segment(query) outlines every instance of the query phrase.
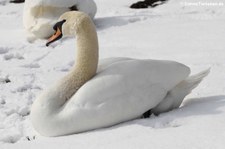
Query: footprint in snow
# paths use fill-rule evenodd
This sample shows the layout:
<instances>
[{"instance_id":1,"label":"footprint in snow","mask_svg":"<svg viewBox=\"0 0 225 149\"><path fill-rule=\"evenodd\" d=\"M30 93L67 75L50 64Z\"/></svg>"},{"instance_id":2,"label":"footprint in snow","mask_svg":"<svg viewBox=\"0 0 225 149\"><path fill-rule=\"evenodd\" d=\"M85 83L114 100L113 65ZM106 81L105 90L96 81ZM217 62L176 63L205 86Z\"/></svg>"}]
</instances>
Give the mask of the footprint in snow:
<instances>
[{"instance_id":1,"label":"footprint in snow","mask_svg":"<svg viewBox=\"0 0 225 149\"><path fill-rule=\"evenodd\" d=\"M177 123L172 121L173 122L160 122L162 123L159 122L154 124L153 127L154 128L158 129L171 128L176 128L181 126L181 125Z\"/></svg>"},{"instance_id":2,"label":"footprint in snow","mask_svg":"<svg viewBox=\"0 0 225 149\"><path fill-rule=\"evenodd\" d=\"M134 18L130 18L127 20L131 23L133 23L145 20L148 18L146 17L132 17Z\"/></svg>"},{"instance_id":3,"label":"footprint in snow","mask_svg":"<svg viewBox=\"0 0 225 149\"><path fill-rule=\"evenodd\" d=\"M7 60L16 59L21 60L25 58L20 54L18 53L12 54L14 53L9 53L11 54L5 54L4 56L4 60L9 61Z\"/></svg>"},{"instance_id":4,"label":"footprint in snow","mask_svg":"<svg viewBox=\"0 0 225 149\"><path fill-rule=\"evenodd\" d=\"M4 83L10 83L12 81L10 79L6 78L0 78L0 84L2 83L6 84Z\"/></svg>"},{"instance_id":5,"label":"footprint in snow","mask_svg":"<svg viewBox=\"0 0 225 149\"><path fill-rule=\"evenodd\" d=\"M2 96L0 99L0 104L2 105L6 104L6 102L4 98Z\"/></svg>"},{"instance_id":6,"label":"footprint in snow","mask_svg":"<svg viewBox=\"0 0 225 149\"><path fill-rule=\"evenodd\" d=\"M20 92L23 93L21 92L26 92L26 91L34 89L37 90L41 90L42 88L38 86L34 86L31 84L27 84L23 85L17 88L16 91L11 91L14 92Z\"/></svg>"},{"instance_id":7,"label":"footprint in snow","mask_svg":"<svg viewBox=\"0 0 225 149\"><path fill-rule=\"evenodd\" d=\"M24 59L23 55L17 52L16 53L12 53L12 49L15 49L12 47L3 46L1 47L0 45L0 55L4 56L2 57L4 58L2 59L7 61L12 59L16 59L20 60Z\"/></svg>"},{"instance_id":8,"label":"footprint in snow","mask_svg":"<svg viewBox=\"0 0 225 149\"><path fill-rule=\"evenodd\" d=\"M4 54L8 53L10 49L13 49L9 47L0 47L0 54Z\"/></svg>"},{"instance_id":9,"label":"footprint in snow","mask_svg":"<svg viewBox=\"0 0 225 149\"><path fill-rule=\"evenodd\" d=\"M21 67L28 68L40 68L40 65L37 63L29 63L31 64L26 64L21 66Z\"/></svg>"},{"instance_id":10,"label":"footprint in snow","mask_svg":"<svg viewBox=\"0 0 225 149\"><path fill-rule=\"evenodd\" d=\"M36 139L36 136L31 136L33 137L30 136L28 136L26 137L27 141L32 141Z\"/></svg>"},{"instance_id":11,"label":"footprint in snow","mask_svg":"<svg viewBox=\"0 0 225 149\"><path fill-rule=\"evenodd\" d=\"M14 54L9 54L4 56L5 60L16 59L21 60L25 58L21 55L22 54L16 53Z\"/></svg>"},{"instance_id":12,"label":"footprint in snow","mask_svg":"<svg viewBox=\"0 0 225 149\"><path fill-rule=\"evenodd\" d=\"M64 72L68 72L74 64L74 61L72 61L67 64L67 65L59 67L54 68L54 70Z\"/></svg>"}]
</instances>

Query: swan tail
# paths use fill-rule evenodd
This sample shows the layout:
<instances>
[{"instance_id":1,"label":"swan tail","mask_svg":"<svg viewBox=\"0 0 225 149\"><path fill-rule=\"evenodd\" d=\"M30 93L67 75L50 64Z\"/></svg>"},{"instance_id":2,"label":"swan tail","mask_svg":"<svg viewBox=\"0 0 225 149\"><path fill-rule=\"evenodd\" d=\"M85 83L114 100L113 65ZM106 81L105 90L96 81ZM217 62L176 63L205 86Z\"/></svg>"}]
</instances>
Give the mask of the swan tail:
<instances>
[{"instance_id":1,"label":"swan tail","mask_svg":"<svg viewBox=\"0 0 225 149\"><path fill-rule=\"evenodd\" d=\"M153 112L156 116L157 115L161 113L166 112L179 107L183 101L185 96L189 94L193 89L197 87L202 80L210 73L210 68L208 69L203 71L197 74L190 76L181 82L177 85L170 91L167 94L164 100L160 103L154 108L152 110L152 114Z\"/></svg>"},{"instance_id":2,"label":"swan tail","mask_svg":"<svg viewBox=\"0 0 225 149\"><path fill-rule=\"evenodd\" d=\"M184 91L186 95L185 96L190 93L191 93L192 90L197 87L200 83L210 72L210 68L208 69L203 71L197 74L190 76L176 86L174 89L177 88L182 88L179 90L183 90L183 93Z\"/></svg>"}]
</instances>

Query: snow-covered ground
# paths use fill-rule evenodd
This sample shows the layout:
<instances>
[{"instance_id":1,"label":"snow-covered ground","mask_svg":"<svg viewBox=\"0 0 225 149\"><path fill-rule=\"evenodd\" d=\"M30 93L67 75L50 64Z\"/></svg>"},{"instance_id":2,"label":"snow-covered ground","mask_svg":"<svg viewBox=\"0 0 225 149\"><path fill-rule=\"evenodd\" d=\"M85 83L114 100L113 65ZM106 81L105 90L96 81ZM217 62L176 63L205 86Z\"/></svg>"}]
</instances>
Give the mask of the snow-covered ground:
<instances>
[{"instance_id":1,"label":"snow-covered ground","mask_svg":"<svg viewBox=\"0 0 225 149\"><path fill-rule=\"evenodd\" d=\"M67 73L73 64L74 58L74 39L66 39L57 43L50 47L45 47L45 40L39 40L33 43L28 43L23 30L22 19L23 4L9 4L7 0L0 0L0 118L0 149L50 148L59 149L64 148L68 149L72 148L83 149L93 148L104 149L122 149L126 148L133 149L147 149L151 148L160 149L225 149L225 143L225 43L225 1L221 0L170 0L165 4L153 9L147 9L137 10L129 9L129 5L137 0L95 0L98 6L98 10L95 21L97 28L99 38L100 52L100 58L113 57L130 57L144 59L162 59L175 60L183 63L191 67L194 73L209 67L211 67L211 73L185 100L181 108L168 112L157 117L152 117L148 119L140 119L117 125L112 127L94 131L62 137L50 138L43 137L37 134L33 129L29 119L29 113L32 103L41 91Z\"/></svg>"}]
</instances>

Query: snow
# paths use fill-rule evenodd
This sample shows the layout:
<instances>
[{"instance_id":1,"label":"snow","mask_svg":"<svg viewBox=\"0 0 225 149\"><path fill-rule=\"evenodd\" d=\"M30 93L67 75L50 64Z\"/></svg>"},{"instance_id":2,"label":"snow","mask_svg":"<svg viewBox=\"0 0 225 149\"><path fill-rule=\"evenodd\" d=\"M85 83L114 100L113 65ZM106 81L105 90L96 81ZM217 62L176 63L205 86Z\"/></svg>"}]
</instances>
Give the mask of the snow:
<instances>
[{"instance_id":1,"label":"snow","mask_svg":"<svg viewBox=\"0 0 225 149\"><path fill-rule=\"evenodd\" d=\"M224 126L225 122L225 85L224 81L225 71L224 57L225 51L224 41L225 35L225 2L222 0L170 0L165 4L152 9L133 10L128 7L137 0L118 0L114 1L96 0L98 10L95 21L97 28L99 38L100 52L100 58L115 57L123 57L160 59L175 60L185 64L191 67L194 73L207 68L211 66L211 73L185 100L181 108L168 112L157 117L152 117L148 119L138 119L111 127L84 133L67 136L52 138L43 137L39 135L34 131L29 119L30 108L33 102L40 93L51 84L67 73L73 64L74 58L74 39L65 39L56 43L49 47L45 47L45 40L38 40L33 43L27 42L22 23L23 4L11 4L6 0L0 0L0 80L0 149L29 148L69 148L96 148L101 149L122 148L137 149L135 148L147 149L151 148L170 149L188 149L192 148L205 149L212 149L210 148L223 149L225 146L225 130ZM200 3L217 2L217 5L206 6ZM192 1L195 5L190 5Z\"/></svg>"}]
</instances>

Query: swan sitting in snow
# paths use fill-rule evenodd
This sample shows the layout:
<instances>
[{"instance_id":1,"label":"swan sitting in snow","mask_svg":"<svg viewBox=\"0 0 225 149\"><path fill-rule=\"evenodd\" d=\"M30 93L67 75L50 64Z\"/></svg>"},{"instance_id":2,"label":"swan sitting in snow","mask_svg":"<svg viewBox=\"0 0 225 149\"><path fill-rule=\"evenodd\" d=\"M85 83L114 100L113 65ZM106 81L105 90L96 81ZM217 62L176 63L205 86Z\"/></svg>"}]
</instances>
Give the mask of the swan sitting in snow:
<instances>
[{"instance_id":1,"label":"swan sitting in snow","mask_svg":"<svg viewBox=\"0 0 225 149\"><path fill-rule=\"evenodd\" d=\"M53 28L52 27L59 17L64 13L68 11L81 11L86 13L93 19L96 13L97 9L95 2L92 0L26 0L25 3L23 17L23 22L25 29L27 33L27 38L30 42L38 38L42 39L46 39L50 37L54 32Z\"/></svg>"},{"instance_id":2,"label":"swan sitting in snow","mask_svg":"<svg viewBox=\"0 0 225 149\"><path fill-rule=\"evenodd\" d=\"M70 72L50 88L44 91L38 99L33 103L31 111L31 120L34 127L39 133L45 136L57 136L83 132L86 131L111 126L123 122L142 117L140 116L151 108L153 113L157 114L171 110L175 108L179 107L184 98L192 89L196 87L209 72L209 69L193 76L189 76L190 71L188 67L177 62L160 60L141 60L126 58L112 58L101 60L98 66L98 43L97 34L93 23L89 16L81 12L66 12L59 18L59 22L53 28L57 31L49 40L47 45L65 36L76 36L77 49L76 61Z\"/></svg>"}]
</instances>

